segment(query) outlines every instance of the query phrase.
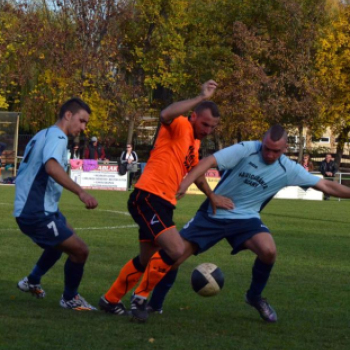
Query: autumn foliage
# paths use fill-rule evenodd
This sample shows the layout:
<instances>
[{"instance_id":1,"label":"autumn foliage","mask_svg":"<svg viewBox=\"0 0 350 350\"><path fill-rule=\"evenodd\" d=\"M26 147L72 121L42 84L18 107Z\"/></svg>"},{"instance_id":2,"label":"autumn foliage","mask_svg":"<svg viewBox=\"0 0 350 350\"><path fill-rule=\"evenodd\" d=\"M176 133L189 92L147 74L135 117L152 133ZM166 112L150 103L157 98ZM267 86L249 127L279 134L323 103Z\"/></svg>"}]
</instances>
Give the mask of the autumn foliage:
<instances>
[{"instance_id":1,"label":"autumn foliage","mask_svg":"<svg viewBox=\"0 0 350 350\"><path fill-rule=\"evenodd\" d=\"M270 124L278 122L290 129L300 132L306 127L317 132L331 123L338 134L350 129L349 94L348 44L350 40L348 32L350 17L346 2L315 0L242 1L238 0L135 0L37 1L0 1L0 110L22 111L21 128L35 131L54 122L60 103L72 96L80 96L91 105L93 112L88 134L96 132L103 136L116 136L129 130L128 139L132 138L133 132L141 121L142 116L155 114L172 99L187 98L197 93L201 83L211 77L220 84L215 99L221 108L222 122L215 136L220 147L242 139L260 137Z\"/></svg>"}]
</instances>

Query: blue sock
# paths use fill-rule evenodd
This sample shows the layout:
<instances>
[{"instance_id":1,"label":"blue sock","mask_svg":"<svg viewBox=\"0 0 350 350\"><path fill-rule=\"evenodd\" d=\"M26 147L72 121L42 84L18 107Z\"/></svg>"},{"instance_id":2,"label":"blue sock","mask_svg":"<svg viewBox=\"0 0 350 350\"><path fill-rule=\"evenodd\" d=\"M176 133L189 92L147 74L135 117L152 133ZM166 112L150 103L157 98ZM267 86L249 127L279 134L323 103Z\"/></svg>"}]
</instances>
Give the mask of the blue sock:
<instances>
[{"instance_id":1,"label":"blue sock","mask_svg":"<svg viewBox=\"0 0 350 350\"><path fill-rule=\"evenodd\" d=\"M248 298L251 300L256 300L260 298L263 290L265 287L269 278L272 269L274 265L274 264L269 265L262 262L260 259L256 258L252 271L252 281L249 289L247 293Z\"/></svg>"},{"instance_id":2,"label":"blue sock","mask_svg":"<svg viewBox=\"0 0 350 350\"><path fill-rule=\"evenodd\" d=\"M170 270L160 281L156 286L153 291L149 304L154 310L158 310L162 309L165 298L167 294L173 285L176 279L178 269L174 270Z\"/></svg>"},{"instance_id":3,"label":"blue sock","mask_svg":"<svg viewBox=\"0 0 350 350\"><path fill-rule=\"evenodd\" d=\"M34 267L32 271L28 276L28 280L30 284L39 284L41 280L41 277L46 274L47 271L59 260L62 255L62 252L56 249L49 247L51 248L46 248L39 259L37 263Z\"/></svg>"},{"instance_id":4,"label":"blue sock","mask_svg":"<svg viewBox=\"0 0 350 350\"><path fill-rule=\"evenodd\" d=\"M65 300L70 300L74 298L78 293L78 288L80 284L81 280L83 276L84 268L85 263L75 263L73 262L68 258L66 262L64 267L65 279L65 286L63 296Z\"/></svg>"}]
</instances>

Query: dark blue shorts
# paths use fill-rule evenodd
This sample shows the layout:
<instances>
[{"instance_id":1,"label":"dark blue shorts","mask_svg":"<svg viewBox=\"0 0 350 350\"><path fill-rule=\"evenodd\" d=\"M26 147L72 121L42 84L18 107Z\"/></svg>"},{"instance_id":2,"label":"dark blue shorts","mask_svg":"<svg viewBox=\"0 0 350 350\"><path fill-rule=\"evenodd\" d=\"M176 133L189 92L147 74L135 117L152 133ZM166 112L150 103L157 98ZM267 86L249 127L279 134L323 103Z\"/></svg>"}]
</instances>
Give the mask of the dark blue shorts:
<instances>
[{"instance_id":1,"label":"dark blue shorts","mask_svg":"<svg viewBox=\"0 0 350 350\"><path fill-rule=\"evenodd\" d=\"M73 235L73 231L67 226L66 222L66 218L59 212L58 212L43 219L30 220L21 218L20 217L16 218L17 223L22 232L28 236L37 244L43 248L54 247L58 245Z\"/></svg>"},{"instance_id":2,"label":"dark blue shorts","mask_svg":"<svg viewBox=\"0 0 350 350\"><path fill-rule=\"evenodd\" d=\"M220 241L225 238L233 249L231 254L237 254L240 250L244 249L243 245L245 241L251 238L255 235L262 232L270 233L269 229L265 226L261 220L257 218L245 219L216 219L209 217L206 212L198 211L193 219L192 219L181 229L180 234L186 240L197 245L198 249L197 254L204 252Z\"/></svg>"}]
</instances>

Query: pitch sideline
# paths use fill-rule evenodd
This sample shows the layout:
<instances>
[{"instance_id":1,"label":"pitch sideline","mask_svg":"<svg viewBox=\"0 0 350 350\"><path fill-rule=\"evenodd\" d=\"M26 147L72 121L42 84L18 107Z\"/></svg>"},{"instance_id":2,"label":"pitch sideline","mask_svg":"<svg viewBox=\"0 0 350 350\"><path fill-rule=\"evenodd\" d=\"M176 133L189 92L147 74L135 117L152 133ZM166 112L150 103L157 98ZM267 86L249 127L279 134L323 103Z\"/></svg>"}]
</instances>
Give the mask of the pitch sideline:
<instances>
[{"instance_id":1,"label":"pitch sideline","mask_svg":"<svg viewBox=\"0 0 350 350\"><path fill-rule=\"evenodd\" d=\"M111 230L116 229L131 228L135 228L139 227L135 224L130 224L132 225L111 226L103 227L92 227L76 228L73 229L77 230ZM105 212L109 212L127 216L131 216L130 215L128 212L109 210L97 209L97 211ZM19 231L19 229L17 228L10 229L12 228L8 229L2 229L2 231ZM6 203L1 203L0 201L0 205L7 205L11 206L14 204Z\"/></svg>"}]
</instances>

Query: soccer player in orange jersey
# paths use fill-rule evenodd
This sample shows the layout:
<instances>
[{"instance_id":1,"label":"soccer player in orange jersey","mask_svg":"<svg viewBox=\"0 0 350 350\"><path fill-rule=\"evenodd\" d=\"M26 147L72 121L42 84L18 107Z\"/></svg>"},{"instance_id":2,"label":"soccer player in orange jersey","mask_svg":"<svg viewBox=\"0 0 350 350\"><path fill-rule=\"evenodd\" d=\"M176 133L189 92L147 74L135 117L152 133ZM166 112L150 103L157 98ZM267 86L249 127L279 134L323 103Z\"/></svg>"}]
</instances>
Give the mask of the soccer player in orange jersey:
<instances>
[{"instance_id":1,"label":"soccer player in orange jersey","mask_svg":"<svg viewBox=\"0 0 350 350\"><path fill-rule=\"evenodd\" d=\"M215 103L206 100L214 94L218 84L214 80L209 80L202 85L200 94L194 98L174 103L163 110L160 115L161 127L153 150L142 175L128 201L128 210L139 227L140 254L128 262L121 270L118 277L106 294L101 297L99 305L102 310L119 315L124 315L128 314L121 300L126 293L133 288L142 277L141 281L134 292L131 304L131 311L133 318L139 321L146 321L148 314L146 307L148 295L162 278L166 275L173 265L185 252L185 247L182 239L177 230L173 221L173 213L176 203L176 193L183 178L198 162L198 152L201 140L214 131L219 122L219 112ZM196 182L197 187L209 197L212 193L203 174ZM218 203L219 206L231 205L231 201L222 199L222 203ZM189 117L182 116L194 109Z\"/></svg>"}]
</instances>

